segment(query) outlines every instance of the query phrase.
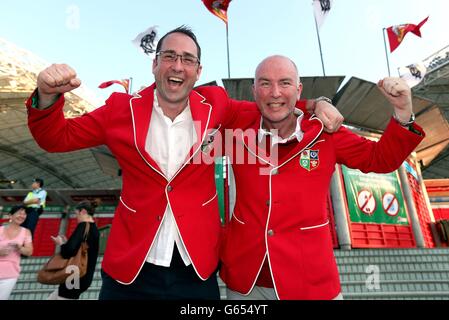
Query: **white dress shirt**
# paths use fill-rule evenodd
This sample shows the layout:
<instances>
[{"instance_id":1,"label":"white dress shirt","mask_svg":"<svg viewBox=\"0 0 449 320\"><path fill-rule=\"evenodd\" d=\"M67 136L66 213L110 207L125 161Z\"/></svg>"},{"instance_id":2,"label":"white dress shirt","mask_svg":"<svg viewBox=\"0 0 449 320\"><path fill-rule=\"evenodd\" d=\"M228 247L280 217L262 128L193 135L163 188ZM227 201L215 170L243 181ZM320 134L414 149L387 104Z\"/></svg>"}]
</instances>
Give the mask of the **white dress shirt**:
<instances>
[{"instance_id":1,"label":"white dress shirt","mask_svg":"<svg viewBox=\"0 0 449 320\"><path fill-rule=\"evenodd\" d=\"M197 137L189 105L173 120L164 115L160 105L159 107L155 89L154 96L153 110L146 140L145 149L156 162L168 180L172 178L184 163L191 148L197 141ZM170 204L168 203L164 213L164 217L146 261L153 264L167 267L170 266L174 246L175 242L179 252L186 266L192 263L191 262L180 236Z\"/></svg>"},{"instance_id":2,"label":"white dress shirt","mask_svg":"<svg viewBox=\"0 0 449 320\"><path fill-rule=\"evenodd\" d=\"M271 130L269 131L263 128L263 118L261 117L260 123L260 127L258 133L258 140L260 144L265 136L271 136L271 148L276 144L282 144L287 142L295 138L300 142L303 138L303 132L301 128L301 125L304 115L302 111L296 108L294 111L295 116L297 116L296 126L295 130L289 137L285 138L280 137L277 133L277 130Z\"/></svg>"}]
</instances>

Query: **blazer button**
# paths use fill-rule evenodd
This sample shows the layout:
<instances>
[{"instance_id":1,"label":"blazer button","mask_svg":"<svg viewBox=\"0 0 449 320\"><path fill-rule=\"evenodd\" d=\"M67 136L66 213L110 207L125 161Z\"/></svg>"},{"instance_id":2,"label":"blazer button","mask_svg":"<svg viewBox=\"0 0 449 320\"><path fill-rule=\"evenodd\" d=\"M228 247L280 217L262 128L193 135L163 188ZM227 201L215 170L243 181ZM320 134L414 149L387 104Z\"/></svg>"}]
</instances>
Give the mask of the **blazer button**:
<instances>
[{"instance_id":1,"label":"blazer button","mask_svg":"<svg viewBox=\"0 0 449 320\"><path fill-rule=\"evenodd\" d=\"M174 189L173 188L170 184L167 188L167 191L170 192Z\"/></svg>"},{"instance_id":2,"label":"blazer button","mask_svg":"<svg viewBox=\"0 0 449 320\"><path fill-rule=\"evenodd\" d=\"M269 236L273 236L274 234L274 232L271 228L270 231L269 229L267 233L268 235Z\"/></svg>"},{"instance_id":3,"label":"blazer button","mask_svg":"<svg viewBox=\"0 0 449 320\"><path fill-rule=\"evenodd\" d=\"M162 220L162 216L158 215L157 218L158 221L161 221Z\"/></svg>"},{"instance_id":4,"label":"blazer button","mask_svg":"<svg viewBox=\"0 0 449 320\"><path fill-rule=\"evenodd\" d=\"M266 203L267 206L270 206L270 200L267 200Z\"/></svg>"}]
</instances>

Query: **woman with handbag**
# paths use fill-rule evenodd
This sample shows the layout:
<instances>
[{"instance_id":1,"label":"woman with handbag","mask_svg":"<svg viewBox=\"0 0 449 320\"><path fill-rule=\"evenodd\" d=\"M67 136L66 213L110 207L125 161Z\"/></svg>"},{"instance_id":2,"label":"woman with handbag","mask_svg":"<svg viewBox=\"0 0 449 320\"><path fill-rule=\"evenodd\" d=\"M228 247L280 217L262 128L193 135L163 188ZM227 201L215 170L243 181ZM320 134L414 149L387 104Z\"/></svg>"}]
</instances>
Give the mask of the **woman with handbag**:
<instances>
[{"instance_id":1,"label":"woman with handbag","mask_svg":"<svg viewBox=\"0 0 449 320\"><path fill-rule=\"evenodd\" d=\"M52 238L55 243L61 246L60 251L61 256L67 259L76 255L83 242L86 241L88 246L87 263L87 273L79 279L79 284L75 281L74 283L66 281L59 286L46 300L58 300L79 299L79 296L88 289L92 282L95 271L99 249L99 233L93 217L97 203L84 200L77 204L75 208L75 212L78 223L76 228L68 240L63 234Z\"/></svg>"},{"instance_id":2,"label":"woman with handbag","mask_svg":"<svg viewBox=\"0 0 449 320\"><path fill-rule=\"evenodd\" d=\"M4 226L0 226L0 300L8 300L20 274L20 265L21 255L26 256L31 256L33 251L32 238L30 230L20 226L25 220L27 215L25 210L25 206L21 205L17 205L12 207L9 213L10 218L8 224Z\"/></svg>"}]
</instances>

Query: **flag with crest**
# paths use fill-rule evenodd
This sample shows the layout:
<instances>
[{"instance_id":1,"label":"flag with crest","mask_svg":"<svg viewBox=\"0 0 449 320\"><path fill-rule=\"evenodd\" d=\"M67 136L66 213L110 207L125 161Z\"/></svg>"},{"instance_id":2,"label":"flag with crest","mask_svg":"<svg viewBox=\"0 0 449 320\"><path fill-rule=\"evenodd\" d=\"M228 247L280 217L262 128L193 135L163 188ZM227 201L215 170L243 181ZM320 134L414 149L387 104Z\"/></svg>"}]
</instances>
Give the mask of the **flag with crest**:
<instances>
[{"instance_id":1,"label":"flag with crest","mask_svg":"<svg viewBox=\"0 0 449 320\"><path fill-rule=\"evenodd\" d=\"M324 21L328 15L333 5L333 0L314 0L313 3L315 19L317 24L318 30L319 30L324 22Z\"/></svg>"},{"instance_id":2,"label":"flag with crest","mask_svg":"<svg viewBox=\"0 0 449 320\"><path fill-rule=\"evenodd\" d=\"M222 20L227 24L228 22L227 13L228 7L231 1L232 0L202 0L207 9L213 14Z\"/></svg>"},{"instance_id":3,"label":"flag with crest","mask_svg":"<svg viewBox=\"0 0 449 320\"><path fill-rule=\"evenodd\" d=\"M404 24L392 26L386 29L388 37L390 48L390 52L393 52L401 43L408 32L411 32L421 38L421 33L420 29L427 21L429 17L427 17L417 25L413 24Z\"/></svg>"}]
</instances>

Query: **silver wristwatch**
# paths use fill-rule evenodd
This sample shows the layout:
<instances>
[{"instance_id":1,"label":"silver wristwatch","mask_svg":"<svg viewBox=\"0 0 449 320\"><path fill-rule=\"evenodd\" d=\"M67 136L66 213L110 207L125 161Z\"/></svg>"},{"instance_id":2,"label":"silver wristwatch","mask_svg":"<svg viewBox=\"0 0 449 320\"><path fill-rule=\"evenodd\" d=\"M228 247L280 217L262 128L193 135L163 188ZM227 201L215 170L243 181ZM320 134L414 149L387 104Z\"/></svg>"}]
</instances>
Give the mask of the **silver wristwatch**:
<instances>
[{"instance_id":1,"label":"silver wristwatch","mask_svg":"<svg viewBox=\"0 0 449 320\"><path fill-rule=\"evenodd\" d=\"M407 127L414 123L415 121L415 115L412 111L409 121L405 122L403 122L399 119L395 113L393 113L393 118L402 126Z\"/></svg>"},{"instance_id":2,"label":"silver wristwatch","mask_svg":"<svg viewBox=\"0 0 449 320\"><path fill-rule=\"evenodd\" d=\"M325 101L331 104L332 104L332 100L331 99L324 96L321 96L315 99L315 103L319 102L320 101Z\"/></svg>"}]
</instances>

